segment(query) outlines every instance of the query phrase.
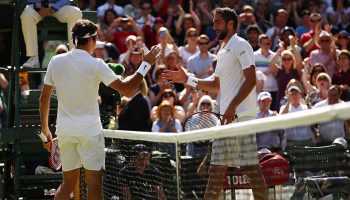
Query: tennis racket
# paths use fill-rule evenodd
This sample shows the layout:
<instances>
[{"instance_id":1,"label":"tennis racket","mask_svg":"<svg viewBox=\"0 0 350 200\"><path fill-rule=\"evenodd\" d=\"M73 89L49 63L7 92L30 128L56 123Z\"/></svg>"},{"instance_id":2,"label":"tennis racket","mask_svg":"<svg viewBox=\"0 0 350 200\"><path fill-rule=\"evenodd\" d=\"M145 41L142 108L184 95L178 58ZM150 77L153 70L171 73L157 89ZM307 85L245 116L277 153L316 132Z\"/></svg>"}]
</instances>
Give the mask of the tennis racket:
<instances>
[{"instance_id":1,"label":"tennis racket","mask_svg":"<svg viewBox=\"0 0 350 200\"><path fill-rule=\"evenodd\" d=\"M202 112L197 112L192 114L187 117L184 123L184 130L185 132L188 131L196 130L213 127L216 126L220 126L221 124L221 120L223 116L221 114L209 111L200 111Z\"/></svg>"},{"instance_id":2,"label":"tennis racket","mask_svg":"<svg viewBox=\"0 0 350 200\"><path fill-rule=\"evenodd\" d=\"M57 171L61 169L62 167L61 159L60 154L59 148L58 146L58 142L57 138L54 138L50 144L49 150L50 154L48 158L49 163L51 168ZM43 134L41 130L39 130L38 129L37 134L42 141L42 142L46 143L48 142L47 137Z\"/></svg>"}]
</instances>

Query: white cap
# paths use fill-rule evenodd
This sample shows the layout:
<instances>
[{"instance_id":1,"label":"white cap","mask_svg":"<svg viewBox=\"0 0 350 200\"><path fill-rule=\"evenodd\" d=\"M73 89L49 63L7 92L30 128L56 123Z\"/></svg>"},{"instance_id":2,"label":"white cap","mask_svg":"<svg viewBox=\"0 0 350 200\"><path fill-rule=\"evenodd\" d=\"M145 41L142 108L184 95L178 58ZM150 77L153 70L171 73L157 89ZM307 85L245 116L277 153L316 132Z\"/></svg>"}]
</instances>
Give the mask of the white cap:
<instances>
[{"instance_id":1,"label":"white cap","mask_svg":"<svg viewBox=\"0 0 350 200\"><path fill-rule=\"evenodd\" d=\"M137 37L134 35L129 35L128 37L127 35L126 42L128 42L130 40L137 41Z\"/></svg>"},{"instance_id":2,"label":"white cap","mask_svg":"<svg viewBox=\"0 0 350 200\"><path fill-rule=\"evenodd\" d=\"M330 33L327 33L329 32L322 30L324 31L321 31L320 35L319 33L319 38L327 36L325 37L331 37Z\"/></svg>"},{"instance_id":3,"label":"white cap","mask_svg":"<svg viewBox=\"0 0 350 200\"><path fill-rule=\"evenodd\" d=\"M288 89L289 93L291 90L295 90L299 92L300 94L301 92L301 91L299 87L294 85L294 86L289 87Z\"/></svg>"},{"instance_id":4,"label":"white cap","mask_svg":"<svg viewBox=\"0 0 350 200\"><path fill-rule=\"evenodd\" d=\"M263 100L268 98L272 100L271 94L269 92L265 91L264 92L260 92L258 95L257 99L258 101Z\"/></svg>"},{"instance_id":5,"label":"white cap","mask_svg":"<svg viewBox=\"0 0 350 200\"><path fill-rule=\"evenodd\" d=\"M105 45L105 42L100 41L96 41L96 44L95 49L104 49Z\"/></svg>"},{"instance_id":6,"label":"white cap","mask_svg":"<svg viewBox=\"0 0 350 200\"><path fill-rule=\"evenodd\" d=\"M167 47L165 50L165 54L164 52L165 56L164 54L165 58L169 56L174 53L176 53L177 55L177 53L174 49L173 47L169 47L171 48Z\"/></svg>"},{"instance_id":7,"label":"white cap","mask_svg":"<svg viewBox=\"0 0 350 200\"><path fill-rule=\"evenodd\" d=\"M344 149L347 149L347 142L343 137L339 137L335 139L332 144L337 144L341 145Z\"/></svg>"}]
</instances>

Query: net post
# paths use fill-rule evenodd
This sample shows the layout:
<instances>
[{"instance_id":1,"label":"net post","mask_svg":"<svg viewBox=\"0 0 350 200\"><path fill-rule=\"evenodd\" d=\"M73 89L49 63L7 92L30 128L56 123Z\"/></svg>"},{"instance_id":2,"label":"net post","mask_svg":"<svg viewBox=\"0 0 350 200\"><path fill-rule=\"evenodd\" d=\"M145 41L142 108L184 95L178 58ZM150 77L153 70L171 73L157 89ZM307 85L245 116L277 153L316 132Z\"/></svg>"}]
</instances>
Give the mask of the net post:
<instances>
[{"instance_id":1,"label":"net post","mask_svg":"<svg viewBox=\"0 0 350 200\"><path fill-rule=\"evenodd\" d=\"M176 177L177 185L177 199L180 200L181 195L180 180L180 153L181 149L180 146L178 139L175 144L176 152L176 173L177 179Z\"/></svg>"}]
</instances>

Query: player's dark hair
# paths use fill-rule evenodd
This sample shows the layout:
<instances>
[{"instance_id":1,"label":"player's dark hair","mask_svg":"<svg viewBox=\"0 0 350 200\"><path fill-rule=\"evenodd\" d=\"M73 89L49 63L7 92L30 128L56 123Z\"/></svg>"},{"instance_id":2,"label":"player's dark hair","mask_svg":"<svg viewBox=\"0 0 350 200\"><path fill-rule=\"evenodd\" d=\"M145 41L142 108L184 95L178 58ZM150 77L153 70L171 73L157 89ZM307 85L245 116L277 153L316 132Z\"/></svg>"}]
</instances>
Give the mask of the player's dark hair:
<instances>
[{"instance_id":1,"label":"player's dark hair","mask_svg":"<svg viewBox=\"0 0 350 200\"><path fill-rule=\"evenodd\" d=\"M78 20L74 25L72 29L72 35L73 41L76 46L79 45L84 45L89 41L87 40L91 37L94 39L96 39L97 35L96 35L98 28L96 24L88 20L82 19L84 20Z\"/></svg>"},{"instance_id":2,"label":"player's dark hair","mask_svg":"<svg viewBox=\"0 0 350 200\"><path fill-rule=\"evenodd\" d=\"M231 20L233 20L234 24L234 30L236 31L238 23L238 18L237 14L234 9L232 9L228 7L222 7L224 8L219 7L214 10L214 13L219 14L220 14L222 18L223 18L226 23L227 23Z\"/></svg>"}]
</instances>

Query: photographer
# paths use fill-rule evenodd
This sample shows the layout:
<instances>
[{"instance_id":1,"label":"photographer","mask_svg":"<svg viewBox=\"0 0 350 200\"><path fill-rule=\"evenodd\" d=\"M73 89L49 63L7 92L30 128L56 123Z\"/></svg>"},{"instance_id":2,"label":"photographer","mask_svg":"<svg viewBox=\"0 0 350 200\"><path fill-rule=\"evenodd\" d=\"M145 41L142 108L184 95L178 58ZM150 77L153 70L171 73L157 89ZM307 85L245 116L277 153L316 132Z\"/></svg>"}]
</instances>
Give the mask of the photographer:
<instances>
[{"instance_id":1,"label":"photographer","mask_svg":"<svg viewBox=\"0 0 350 200\"><path fill-rule=\"evenodd\" d=\"M137 26L135 21L133 18L127 17L119 17L113 21L108 30L108 40L116 45L116 46L121 53L123 53L127 51L127 46L125 42L127 37L130 35L143 36L142 30Z\"/></svg>"}]
</instances>

